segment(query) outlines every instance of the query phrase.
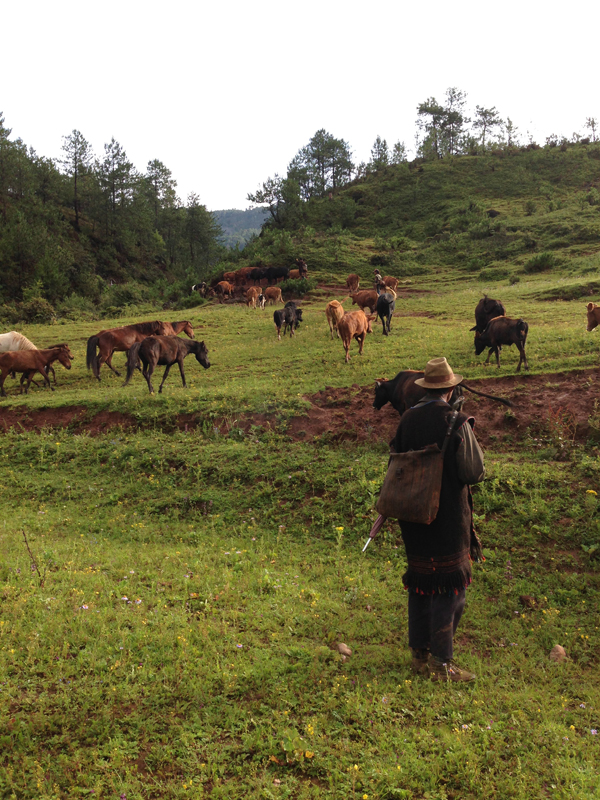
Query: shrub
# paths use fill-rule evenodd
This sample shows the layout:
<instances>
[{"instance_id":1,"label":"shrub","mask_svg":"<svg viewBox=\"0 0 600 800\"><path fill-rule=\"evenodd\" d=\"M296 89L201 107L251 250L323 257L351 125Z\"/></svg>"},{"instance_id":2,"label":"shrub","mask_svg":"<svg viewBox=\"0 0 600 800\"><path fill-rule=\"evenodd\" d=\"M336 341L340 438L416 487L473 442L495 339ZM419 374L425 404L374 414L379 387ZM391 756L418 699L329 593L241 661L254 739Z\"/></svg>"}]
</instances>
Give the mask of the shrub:
<instances>
[{"instance_id":1,"label":"shrub","mask_svg":"<svg viewBox=\"0 0 600 800\"><path fill-rule=\"evenodd\" d=\"M482 269L477 278L481 281L497 281L502 280L508 277L509 273L507 269L501 268L490 268L486 269Z\"/></svg>"},{"instance_id":2,"label":"shrub","mask_svg":"<svg viewBox=\"0 0 600 800\"><path fill-rule=\"evenodd\" d=\"M418 276L428 274L429 270L427 267L418 265L413 263L409 263L407 264L402 264L396 267L394 271L396 276L400 278L412 276Z\"/></svg>"},{"instance_id":3,"label":"shrub","mask_svg":"<svg viewBox=\"0 0 600 800\"><path fill-rule=\"evenodd\" d=\"M553 253L544 252L530 258L525 264L523 270L525 273L532 274L542 272L560 266L561 262Z\"/></svg>"},{"instance_id":4,"label":"shrub","mask_svg":"<svg viewBox=\"0 0 600 800\"><path fill-rule=\"evenodd\" d=\"M520 278L518 276L512 275L509 282L511 286L516 284L520 282Z\"/></svg>"},{"instance_id":5,"label":"shrub","mask_svg":"<svg viewBox=\"0 0 600 800\"><path fill-rule=\"evenodd\" d=\"M39 297L34 297L18 305L18 311L20 319L25 322L35 324L47 324L55 321L56 313L54 308L46 299Z\"/></svg>"},{"instance_id":6,"label":"shrub","mask_svg":"<svg viewBox=\"0 0 600 800\"><path fill-rule=\"evenodd\" d=\"M382 266L387 267L393 264L393 258L389 256L379 254L377 255L373 255L370 260L371 265L377 267Z\"/></svg>"},{"instance_id":7,"label":"shrub","mask_svg":"<svg viewBox=\"0 0 600 800\"><path fill-rule=\"evenodd\" d=\"M173 304L173 310L184 310L201 306L207 304L208 300L204 298L197 292L194 292L180 299Z\"/></svg>"},{"instance_id":8,"label":"shrub","mask_svg":"<svg viewBox=\"0 0 600 800\"><path fill-rule=\"evenodd\" d=\"M88 298L73 293L57 305L57 314L61 317L76 321L79 320L90 320L97 319L98 317L96 304Z\"/></svg>"},{"instance_id":9,"label":"shrub","mask_svg":"<svg viewBox=\"0 0 600 800\"><path fill-rule=\"evenodd\" d=\"M591 206L595 206L600 205L600 194L596 188L591 188L586 196L587 201Z\"/></svg>"},{"instance_id":10,"label":"shrub","mask_svg":"<svg viewBox=\"0 0 600 800\"><path fill-rule=\"evenodd\" d=\"M528 217L529 216L533 215L536 211L537 210L537 206L535 202L531 199L526 201L524 208L525 208L525 213Z\"/></svg>"},{"instance_id":11,"label":"shrub","mask_svg":"<svg viewBox=\"0 0 600 800\"><path fill-rule=\"evenodd\" d=\"M485 220L474 224L469 227L468 231L471 238L476 240L488 238L492 233L490 229L490 224L488 220Z\"/></svg>"},{"instance_id":12,"label":"shrub","mask_svg":"<svg viewBox=\"0 0 600 800\"><path fill-rule=\"evenodd\" d=\"M317 278L308 278L306 279L299 279L295 280L291 279L282 282L278 285L283 293L295 296L302 296L313 290L317 287Z\"/></svg>"}]
</instances>

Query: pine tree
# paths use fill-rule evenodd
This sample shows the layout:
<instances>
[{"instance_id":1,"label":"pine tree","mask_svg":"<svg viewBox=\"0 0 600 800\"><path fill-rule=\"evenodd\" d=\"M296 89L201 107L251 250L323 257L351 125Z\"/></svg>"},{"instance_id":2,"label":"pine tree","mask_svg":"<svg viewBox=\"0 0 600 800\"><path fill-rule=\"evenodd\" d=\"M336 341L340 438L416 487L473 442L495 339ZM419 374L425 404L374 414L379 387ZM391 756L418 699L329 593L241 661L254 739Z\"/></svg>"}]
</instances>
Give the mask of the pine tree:
<instances>
[{"instance_id":1,"label":"pine tree","mask_svg":"<svg viewBox=\"0 0 600 800\"><path fill-rule=\"evenodd\" d=\"M64 136L62 149L66 156L60 162L69 176L73 179L73 205L75 213L75 228L80 231L79 221L82 183L87 174L93 159L92 148L78 130L73 130L69 136Z\"/></svg>"}]
</instances>

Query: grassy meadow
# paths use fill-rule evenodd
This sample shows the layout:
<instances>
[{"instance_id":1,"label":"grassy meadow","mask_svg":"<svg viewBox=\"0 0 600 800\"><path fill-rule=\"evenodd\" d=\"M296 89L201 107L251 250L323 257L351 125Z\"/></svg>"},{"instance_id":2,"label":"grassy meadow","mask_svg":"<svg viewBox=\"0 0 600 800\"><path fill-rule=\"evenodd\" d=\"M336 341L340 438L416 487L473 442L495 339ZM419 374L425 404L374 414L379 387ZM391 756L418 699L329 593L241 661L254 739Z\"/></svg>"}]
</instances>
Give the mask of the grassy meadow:
<instances>
[{"instance_id":1,"label":"grassy meadow","mask_svg":"<svg viewBox=\"0 0 600 800\"><path fill-rule=\"evenodd\" d=\"M486 453L488 479L474 490L476 521L487 561L476 567L457 641L456 658L479 676L474 686L433 684L409 672L403 552L398 527L389 522L364 555L360 552L376 514L373 507L386 465L385 445L291 440L286 431L289 417L304 414L308 396L327 387L361 387L442 354L467 378L513 375L518 358L515 348L504 348L500 371L473 353L473 310L483 291L504 301L509 316L526 318L530 327L527 351L532 375L598 367L599 341L585 330L585 303L589 301L590 258L585 269L484 281L477 275L450 271L411 277L387 340L376 323L361 358L355 342L347 365L340 340L331 341L323 310L328 299L345 297L340 276L338 293L315 292L303 302L304 320L294 338L277 342L271 313L230 305L206 305L183 312L150 311L143 318L189 319L209 348L210 370L186 359L187 391L174 368L161 395L150 395L139 373L127 387L103 366L101 383L85 370L85 342L110 320L20 328L38 346L66 340L77 356L69 373L58 367L56 392L33 388L26 398L8 380L0 409L31 411L79 406L90 417L107 410L137 418L139 429L109 428L95 437L63 426L32 433L15 427L0 439L0 798L60 798L315 798L447 800L600 797L598 770L600 715L598 560L600 540L598 443L575 443L540 410L541 432L517 442L508 437ZM243 430L235 421L248 414L268 415L272 427ZM181 414L197 415L201 423L182 431L173 424ZM554 664L548 655L555 644L564 646L568 659ZM341 641L354 651L345 662L335 648Z\"/></svg>"}]
</instances>

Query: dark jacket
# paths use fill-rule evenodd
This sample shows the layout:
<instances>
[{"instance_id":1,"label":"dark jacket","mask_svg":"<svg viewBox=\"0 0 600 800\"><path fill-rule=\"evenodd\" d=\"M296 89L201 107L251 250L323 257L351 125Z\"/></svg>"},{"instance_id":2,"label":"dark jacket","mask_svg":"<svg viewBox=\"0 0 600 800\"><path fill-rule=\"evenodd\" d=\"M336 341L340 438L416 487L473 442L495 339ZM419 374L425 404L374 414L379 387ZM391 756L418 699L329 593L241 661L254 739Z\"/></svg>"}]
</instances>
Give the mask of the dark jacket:
<instances>
[{"instance_id":1,"label":"dark jacket","mask_svg":"<svg viewBox=\"0 0 600 800\"><path fill-rule=\"evenodd\" d=\"M461 480L457 463L457 452L465 437L464 426L472 424L472 419L461 413L458 417L445 455L439 509L436 519L430 525L399 521L407 553L408 569L402 578L406 589L424 594L459 591L471 583L471 563L470 552L474 535L472 524L472 501L469 486ZM420 405L409 410L403 415L391 447L398 452L420 449L436 442L442 447L451 412L450 406L440 398Z\"/></svg>"}]
</instances>

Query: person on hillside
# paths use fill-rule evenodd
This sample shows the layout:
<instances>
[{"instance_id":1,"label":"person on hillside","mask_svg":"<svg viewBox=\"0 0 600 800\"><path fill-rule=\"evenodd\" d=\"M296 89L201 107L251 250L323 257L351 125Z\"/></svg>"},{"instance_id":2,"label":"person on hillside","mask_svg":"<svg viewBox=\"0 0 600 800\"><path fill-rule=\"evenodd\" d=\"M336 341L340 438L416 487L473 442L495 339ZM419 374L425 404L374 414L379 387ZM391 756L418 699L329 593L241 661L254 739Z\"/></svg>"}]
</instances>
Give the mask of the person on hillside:
<instances>
[{"instance_id":1,"label":"person on hillside","mask_svg":"<svg viewBox=\"0 0 600 800\"><path fill-rule=\"evenodd\" d=\"M473 527L473 509L470 485L482 481L485 475L483 455L473 432L474 418L459 413L445 454L439 508L436 518L428 525L399 520L409 566L402 581L408 592L408 630L409 646L413 654L412 669L417 673L430 676L432 680L475 681L475 675L459 667L453 659L453 639L465 606L466 587L471 583L471 561L481 559L481 547ZM448 402L454 387L462 381L462 376L455 374L444 357L431 359L427 364L423 376L415 382L428 391L425 397L403 415L391 447L397 452L416 450L437 442L441 449L452 412Z\"/></svg>"}]
</instances>

